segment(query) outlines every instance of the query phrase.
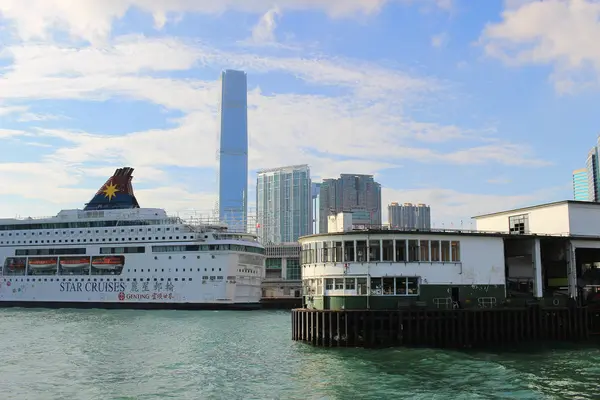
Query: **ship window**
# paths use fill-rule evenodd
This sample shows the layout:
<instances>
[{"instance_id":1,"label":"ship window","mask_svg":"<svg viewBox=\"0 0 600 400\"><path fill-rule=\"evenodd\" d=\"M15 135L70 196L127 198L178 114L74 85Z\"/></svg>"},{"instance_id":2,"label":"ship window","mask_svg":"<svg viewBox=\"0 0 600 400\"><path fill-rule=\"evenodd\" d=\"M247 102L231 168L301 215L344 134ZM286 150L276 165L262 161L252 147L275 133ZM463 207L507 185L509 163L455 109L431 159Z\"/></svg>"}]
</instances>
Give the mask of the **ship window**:
<instances>
[{"instance_id":1,"label":"ship window","mask_svg":"<svg viewBox=\"0 0 600 400\"><path fill-rule=\"evenodd\" d=\"M174 281L178 281L178 278L174 278Z\"/></svg>"}]
</instances>

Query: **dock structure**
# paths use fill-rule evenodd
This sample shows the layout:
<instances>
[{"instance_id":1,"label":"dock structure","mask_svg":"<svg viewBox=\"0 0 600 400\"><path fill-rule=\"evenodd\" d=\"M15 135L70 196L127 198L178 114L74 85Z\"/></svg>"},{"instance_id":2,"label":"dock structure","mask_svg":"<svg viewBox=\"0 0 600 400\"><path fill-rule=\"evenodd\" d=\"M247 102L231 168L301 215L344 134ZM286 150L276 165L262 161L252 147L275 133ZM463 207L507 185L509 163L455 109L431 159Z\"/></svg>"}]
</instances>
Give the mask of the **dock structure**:
<instances>
[{"instance_id":1,"label":"dock structure","mask_svg":"<svg viewBox=\"0 0 600 400\"><path fill-rule=\"evenodd\" d=\"M303 296L301 308L292 310L292 339L320 346L424 346L450 348L478 348L546 341L588 341L600 337L600 204L583 202L565 201L476 217L477 230L393 230L370 226L357 228L344 213L329 217L330 233L307 236L300 239Z\"/></svg>"}]
</instances>

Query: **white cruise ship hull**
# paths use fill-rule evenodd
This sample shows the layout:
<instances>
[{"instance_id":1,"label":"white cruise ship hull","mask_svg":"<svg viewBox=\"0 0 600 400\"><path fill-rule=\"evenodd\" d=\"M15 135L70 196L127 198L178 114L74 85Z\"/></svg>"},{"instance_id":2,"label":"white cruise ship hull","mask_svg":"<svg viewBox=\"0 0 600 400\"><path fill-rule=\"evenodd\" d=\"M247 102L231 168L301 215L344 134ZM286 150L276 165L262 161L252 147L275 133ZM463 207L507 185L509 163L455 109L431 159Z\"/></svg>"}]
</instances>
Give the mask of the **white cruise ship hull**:
<instances>
[{"instance_id":1,"label":"white cruise ship hull","mask_svg":"<svg viewBox=\"0 0 600 400\"><path fill-rule=\"evenodd\" d=\"M81 308L184 309L255 309L260 307L261 256L248 256L234 252L198 252L174 253L122 255L125 265L112 271L91 269L81 272L72 266L56 268L50 271L46 269L10 270L7 264L0 278L0 307L58 307ZM254 265L239 261L257 261Z\"/></svg>"}]
</instances>

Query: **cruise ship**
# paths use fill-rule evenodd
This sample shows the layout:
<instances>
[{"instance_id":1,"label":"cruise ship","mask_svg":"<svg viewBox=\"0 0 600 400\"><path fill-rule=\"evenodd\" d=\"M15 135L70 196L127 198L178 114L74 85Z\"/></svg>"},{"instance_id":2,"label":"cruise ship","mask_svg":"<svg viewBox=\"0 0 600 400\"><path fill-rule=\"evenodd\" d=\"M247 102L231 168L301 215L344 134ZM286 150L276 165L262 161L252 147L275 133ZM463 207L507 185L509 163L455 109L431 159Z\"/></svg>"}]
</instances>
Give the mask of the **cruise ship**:
<instances>
[{"instance_id":1,"label":"cruise ship","mask_svg":"<svg viewBox=\"0 0 600 400\"><path fill-rule=\"evenodd\" d=\"M260 309L261 283L264 276L265 252L254 234L229 231L224 224L200 223L168 216L164 209L140 208L131 184L133 168L125 167L116 170L83 210L62 210L53 218L0 219L0 307L187 309Z\"/></svg>"}]
</instances>

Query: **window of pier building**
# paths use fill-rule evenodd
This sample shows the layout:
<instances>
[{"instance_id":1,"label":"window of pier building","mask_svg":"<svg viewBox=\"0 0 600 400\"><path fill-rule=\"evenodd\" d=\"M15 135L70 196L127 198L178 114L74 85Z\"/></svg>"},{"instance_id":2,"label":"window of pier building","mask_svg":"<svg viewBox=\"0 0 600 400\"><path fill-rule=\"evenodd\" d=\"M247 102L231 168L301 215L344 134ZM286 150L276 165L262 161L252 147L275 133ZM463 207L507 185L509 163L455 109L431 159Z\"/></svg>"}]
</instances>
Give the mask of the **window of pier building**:
<instances>
[{"instance_id":1,"label":"window of pier building","mask_svg":"<svg viewBox=\"0 0 600 400\"><path fill-rule=\"evenodd\" d=\"M407 257L406 240L396 240L395 243L396 247L395 254L395 260L396 262L400 262L404 261L405 262L408 260Z\"/></svg>"},{"instance_id":2,"label":"window of pier building","mask_svg":"<svg viewBox=\"0 0 600 400\"><path fill-rule=\"evenodd\" d=\"M370 241L369 242L369 247L368 251L369 257L368 261L374 261L376 262L381 261L381 244L380 240L372 240Z\"/></svg>"},{"instance_id":3,"label":"window of pier building","mask_svg":"<svg viewBox=\"0 0 600 400\"><path fill-rule=\"evenodd\" d=\"M326 241L307 244L303 245L302 254L302 264L333 262L415 262L427 263L432 262L455 263L461 261L460 248L460 242L453 240L440 240L410 239L392 239L363 240L349 240L333 242Z\"/></svg>"},{"instance_id":4,"label":"window of pier building","mask_svg":"<svg viewBox=\"0 0 600 400\"><path fill-rule=\"evenodd\" d=\"M520 215L511 216L507 219L509 219L509 232L512 234L524 234L529 233L529 221L528 214L522 214Z\"/></svg>"},{"instance_id":5,"label":"window of pier building","mask_svg":"<svg viewBox=\"0 0 600 400\"><path fill-rule=\"evenodd\" d=\"M354 242L353 240L351 241L344 241L344 262L354 262L355 260L355 249Z\"/></svg>"},{"instance_id":6,"label":"window of pier building","mask_svg":"<svg viewBox=\"0 0 600 400\"><path fill-rule=\"evenodd\" d=\"M342 241L336 241L332 243L333 245L333 250L332 257L333 255L332 261L335 262L343 262L343 255L342 257L343 251L343 246Z\"/></svg>"},{"instance_id":7,"label":"window of pier building","mask_svg":"<svg viewBox=\"0 0 600 400\"><path fill-rule=\"evenodd\" d=\"M364 240L357 240L356 243L356 261L359 262L366 262L367 260L367 242Z\"/></svg>"},{"instance_id":8,"label":"window of pier building","mask_svg":"<svg viewBox=\"0 0 600 400\"><path fill-rule=\"evenodd\" d=\"M419 277L370 277L371 295L407 295L413 296L419 294Z\"/></svg>"},{"instance_id":9,"label":"window of pier building","mask_svg":"<svg viewBox=\"0 0 600 400\"><path fill-rule=\"evenodd\" d=\"M329 296L334 295L354 296L352 295L401 296L415 296L419 295L419 277L373 277L360 276L356 277L332 277L323 279L319 278L309 278L303 280L304 293L307 295L324 295Z\"/></svg>"},{"instance_id":10,"label":"window of pier building","mask_svg":"<svg viewBox=\"0 0 600 400\"><path fill-rule=\"evenodd\" d=\"M421 262L428 262L429 260L429 241L427 240L420 240L419 247L420 251L419 256Z\"/></svg>"},{"instance_id":11,"label":"window of pier building","mask_svg":"<svg viewBox=\"0 0 600 400\"><path fill-rule=\"evenodd\" d=\"M395 261L394 260L394 245L393 240L382 240L382 261L387 262L385 261L391 262Z\"/></svg>"}]
</instances>

